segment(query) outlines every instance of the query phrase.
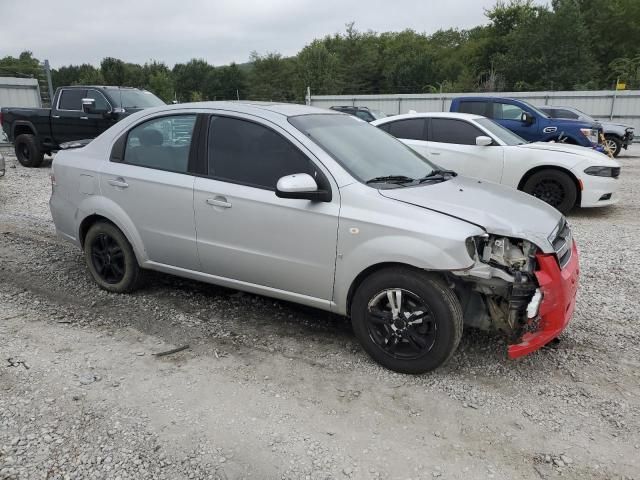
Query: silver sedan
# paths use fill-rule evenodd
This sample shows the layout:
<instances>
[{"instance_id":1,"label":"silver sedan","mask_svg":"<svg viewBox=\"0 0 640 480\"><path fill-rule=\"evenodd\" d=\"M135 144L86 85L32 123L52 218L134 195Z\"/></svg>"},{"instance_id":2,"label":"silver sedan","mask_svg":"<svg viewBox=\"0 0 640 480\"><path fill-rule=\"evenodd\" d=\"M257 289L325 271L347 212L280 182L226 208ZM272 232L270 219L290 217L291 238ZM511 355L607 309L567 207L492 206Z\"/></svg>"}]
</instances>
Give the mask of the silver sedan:
<instances>
[{"instance_id":1,"label":"silver sedan","mask_svg":"<svg viewBox=\"0 0 640 480\"><path fill-rule=\"evenodd\" d=\"M462 177L436 166L383 131L352 116L311 107L287 104L213 102L164 106L132 114L82 148L63 150L53 160L51 211L59 235L83 248L89 271L98 285L111 292L129 292L142 284L145 270L154 270L312 306L349 317L364 349L379 363L398 372L421 373L440 366L456 351L464 325L504 331L509 337L511 358L531 352L558 336L571 316L577 285L577 253L564 218L557 210L530 196L507 187Z\"/></svg>"}]
</instances>

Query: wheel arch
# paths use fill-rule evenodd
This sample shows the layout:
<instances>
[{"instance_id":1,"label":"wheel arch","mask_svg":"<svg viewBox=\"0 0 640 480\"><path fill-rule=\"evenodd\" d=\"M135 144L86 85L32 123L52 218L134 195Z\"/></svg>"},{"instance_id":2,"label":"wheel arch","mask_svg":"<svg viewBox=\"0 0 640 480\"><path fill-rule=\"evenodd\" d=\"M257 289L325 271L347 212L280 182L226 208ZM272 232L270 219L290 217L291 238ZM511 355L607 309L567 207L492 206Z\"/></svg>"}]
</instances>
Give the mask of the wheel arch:
<instances>
[{"instance_id":1,"label":"wheel arch","mask_svg":"<svg viewBox=\"0 0 640 480\"><path fill-rule=\"evenodd\" d=\"M32 135L37 136L37 130L31 122L17 120L14 124L12 130L13 140L15 141L16 137L23 134L28 134Z\"/></svg>"},{"instance_id":2,"label":"wheel arch","mask_svg":"<svg viewBox=\"0 0 640 480\"><path fill-rule=\"evenodd\" d=\"M346 302L346 316L350 318L352 301L356 291L365 279L377 272L389 268L403 268L417 272L421 272L430 271L407 263L397 262L381 262L369 266L359 273L352 281L347 293ZM431 271L434 273L439 274L439 271Z\"/></svg>"},{"instance_id":3,"label":"wheel arch","mask_svg":"<svg viewBox=\"0 0 640 480\"><path fill-rule=\"evenodd\" d=\"M76 229L78 242L83 249L84 247L84 241L87 233L90 227L99 221L105 221L111 223L121 231L132 247L138 263L141 267L148 260L142 240L134 224L119 206L107 199L100 197L91 197L92 204L83 205L81 211L86 212L81 218Z\"/></svg>"},{"instance_id":4,"label":"wheel arch","mask_svg":"<svg viewBox=\"0 0 640 480\"><path fill-rule=\"evenodd\" d=\"M531 176L539 172L546 170L554 170L559 171L568 175L571 179L576 187L577 196L575 206L579 206L581 203L581 199L582 189L581 184L573 172L566 168L560 166L554 165L541 165L532 168L526 172L520 180L517 189L523 191L524 186Z\"/></svg>"}]
</instances>

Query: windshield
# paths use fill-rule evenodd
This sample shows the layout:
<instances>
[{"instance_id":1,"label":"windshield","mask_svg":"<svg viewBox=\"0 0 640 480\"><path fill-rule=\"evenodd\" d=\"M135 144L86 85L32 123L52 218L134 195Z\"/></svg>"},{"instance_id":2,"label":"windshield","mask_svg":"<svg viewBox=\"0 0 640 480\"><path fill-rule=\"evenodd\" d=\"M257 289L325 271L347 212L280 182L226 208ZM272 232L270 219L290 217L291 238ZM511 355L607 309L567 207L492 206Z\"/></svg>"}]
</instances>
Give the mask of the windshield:
<instances>
[{"instance_id":1,"label":"windshield","mask_svg":"<svg viewBox=\"0 0 640 480\"><path fill-rule=\"evenodd\" d=\"M487 130L494 136L509 146L521 145L528 143L528 142L519 136L490 119L486 118L480 118L475 120L476 122Z\"/></svg>"},{"instance_id":2,"label":"windshield","mask_svg":"<svg viewBox=\"0 0 640 480\"><path fill-rule=\"evenodd\" d=\"M374 110L370 109L369 111L375 119L381 119L387 117L387 115L383 112L379 110Z\"/></svg>"},{"instance_id":3,"label":"windshield","mask_svg":"<svg viewBox=\"0 0 640 480\"><path fill-rule=\"evenodd\" d=\"M423 178L433 173L437 167L396 139L380 129L352 116L328 114L314 114L290 117L288 122L311 139L330 155L354 177L364 183L371 183L375 179L382 179L376 183L377 188L385 182L384 177L395 177L388 181L406 183ZM399 180L400 176L406 178Z\"/></svg>"},{"instance_id":4,"label":"windshield","mask_svg":"<svg viewBox=\"0 0 640 480\"><path fill-rule=\"evenodd\" d=\"M152 93L146 90L130 89L109 89L108 92L116 108L131 109L140 109L166 105L164 102Z\"/></svg>"}]
</instances>

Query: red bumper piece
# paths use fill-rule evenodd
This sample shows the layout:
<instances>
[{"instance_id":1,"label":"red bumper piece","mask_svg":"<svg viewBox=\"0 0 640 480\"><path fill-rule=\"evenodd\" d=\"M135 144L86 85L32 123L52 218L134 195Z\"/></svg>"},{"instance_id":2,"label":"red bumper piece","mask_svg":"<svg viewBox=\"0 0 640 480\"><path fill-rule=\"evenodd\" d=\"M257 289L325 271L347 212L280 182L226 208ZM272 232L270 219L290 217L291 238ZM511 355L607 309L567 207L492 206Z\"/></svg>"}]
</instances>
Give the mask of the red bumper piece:
<instances>
[{"instance_id":1,"label":"red bumper piece","mask_svg":"<svg viewBox=\"0 0 640 480\"><path fill-rule=\"evenodd\" d=\"M572 248L572 254L570 262L561 270L554 254L537 254L539 269L535 272L543 297L539 310L540 321L538 331L530 332L523 335L521 343L508 346L508 356L512 359L519 358L539 349L560 335L567 325L574 311L578 286L579 268L578 252L574 241Z\"/></svg>"}]
</instances>

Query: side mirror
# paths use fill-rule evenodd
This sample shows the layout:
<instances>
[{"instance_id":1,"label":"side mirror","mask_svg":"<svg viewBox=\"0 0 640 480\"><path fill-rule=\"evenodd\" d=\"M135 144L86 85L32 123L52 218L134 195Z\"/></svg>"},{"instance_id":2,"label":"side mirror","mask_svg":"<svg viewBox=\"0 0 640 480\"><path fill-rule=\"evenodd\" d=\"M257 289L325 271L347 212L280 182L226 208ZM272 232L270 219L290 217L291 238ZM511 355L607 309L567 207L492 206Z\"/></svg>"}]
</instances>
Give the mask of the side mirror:
<instances>
[{"instance_id":1,"label":"side mirror","mask_svg":"<svg viewBox=\"0 0 640 480\"><path fill-rule=\"evenodd\" d=\"M84 113L94 113L95 111L95 99L89 98L83 98L82 101L82 109Z\"/></svg>"},{"instance_id":2,"label":"side mirror","mask_svg":"<svg viewBox=\"0 0 640 480\"><path fill-rule=\"evenodd\" d=\"M491 137L487 136L479 136L477 137L476 138L476 145L479 146L489 146L493 144L493 140Z\"/></svg>"},{"instance_id":3,"label":"side mirror","mask_svg":"<svg viewBox=\"0 0 640 480\"><path fill-rule=\"evenodd\" d=\"M289 175L280 178L277 183L276 190L276 196L280 198L297 199L304 199L314 201L320 201L327 202L331 200L331 191L319 190L317 183L311 175L304 173L299 173L295 174Z\"/></svg>"},{"instance_id":4,"label":"side mirror","mask_svg":"<svg viewBox=\"0 0 640 480\"><path fill-rule=\"evenodd\" d=\"M520 120L524 123L528 125L529 125L533 124L535 119L534 118L531 114L527 112L523 112L521 115Z\"/></svg>"}]
</instances>

